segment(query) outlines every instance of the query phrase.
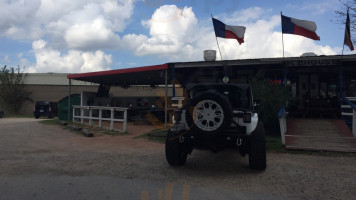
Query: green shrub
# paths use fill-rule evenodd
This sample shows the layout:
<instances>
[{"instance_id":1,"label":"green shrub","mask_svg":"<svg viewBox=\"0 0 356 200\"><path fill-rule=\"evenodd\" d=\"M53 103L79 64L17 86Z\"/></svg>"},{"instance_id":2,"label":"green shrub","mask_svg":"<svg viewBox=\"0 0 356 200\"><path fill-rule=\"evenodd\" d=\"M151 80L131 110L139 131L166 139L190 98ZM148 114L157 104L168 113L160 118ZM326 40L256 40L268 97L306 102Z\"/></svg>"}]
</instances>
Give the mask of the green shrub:
<instances>
[{"instance_id":1,"label":"green shrub","mask_svg":"<svg viewBox=\"0 0 356 200\"><path fill-rule=\"evenodd\" d=\"M24 88L24 80L28 74L24 74L22 70L18 66L17 68L11 67L9 68L5 65L4 67L0 68L0 105L5 109L7 113L17 114L21 107L24 101L28 100L33 101L28 97L30 96L31 92L26 91Z\"/></svg>"},{"instance_id":2,"label":"green shrub","mask_svg":"<svg viewBox=\"0 0 356 200\"><path fill-rule=\"evenodd\" d=\"M252 88L254 99L259 101L260 103L257 110L259 117L264 123L267 127L274 124L278 123L278 113L281 107L286 105L287 102L291 100L291 92L290 87L285 85L280 84L276 84L270 83L269 79L266 79L263 73L260 72L250 79L250 84Z\"/></svg>"}]
</instances>

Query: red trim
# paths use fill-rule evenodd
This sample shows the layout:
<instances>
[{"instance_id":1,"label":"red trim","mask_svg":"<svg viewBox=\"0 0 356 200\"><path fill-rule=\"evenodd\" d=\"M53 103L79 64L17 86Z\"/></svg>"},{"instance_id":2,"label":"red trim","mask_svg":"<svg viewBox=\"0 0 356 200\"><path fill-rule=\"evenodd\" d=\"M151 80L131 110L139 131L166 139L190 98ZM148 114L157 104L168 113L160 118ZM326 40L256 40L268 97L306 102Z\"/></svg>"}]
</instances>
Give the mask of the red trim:
<instances>
[{"instance_id":1,"label":"red trim","mask_svg":"<svg viewBox=\"0 0 356 200\"><path fill-rule=\"evenodd\" d=\"M69 79L73 79L89 77L100 76L112 75L130 73L141 72L150 71L163 70L168 69L168 64L164 64L162 65L157 65L141 67L131 68L124 69L110 70L106 71L92 72L76 74L71 74L67 75L68 80Z\"/></svg>"},{"instance_id":2,"label":"red trim","mask_svg":"<svg viewBox=\"0 0 356 200\"><path fill-rule=\"evenodd\" d=\"M354 49L354 48L353 44L351 40L351 38L348 32L345 32L344 45L347 45L350 49L352 52Z\"/></svg>"},{"instance_id":3,"label":"red trim","mask_svg":"<svg viewBox=\"0 0 356 200\"><path fill-rule=\"evenodd\" d=\"M244 38L240 38L234 33L232 31L226 30L225 33L225 38L234 39L235 39L240 43L238 44L244 43Z\"/></svg>"},{"instance_id":4,"label":"red trim","mask_svg":"<svg viewBox=\"0 0 356 200\"><path fill-rule=\"evenodd\" d=\"M305 29L302 27L295 25L294 26L294 34L302 36L315 40L320 40L320 38L315 32L307 30L308 29Z\"/></svg>"}]
</instances>

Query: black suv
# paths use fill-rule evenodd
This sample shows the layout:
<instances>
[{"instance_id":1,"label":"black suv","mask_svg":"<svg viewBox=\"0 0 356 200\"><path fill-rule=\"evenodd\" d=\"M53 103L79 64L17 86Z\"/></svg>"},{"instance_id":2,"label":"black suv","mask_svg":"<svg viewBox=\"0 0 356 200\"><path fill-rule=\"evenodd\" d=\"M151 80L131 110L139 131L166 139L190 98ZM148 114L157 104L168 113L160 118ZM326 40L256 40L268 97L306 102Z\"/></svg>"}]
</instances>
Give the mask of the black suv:
<instances>
[{"instance_id":1,"label":"black suv","mask_svg":"<svg viewBox=\"0 0 356 200\"><path fill-rule=\"evenodd\" d=\"M58 105L56 102L42 101L37 101L35 105L34 112L34 116L37 120L40 116L45 116L49 118L54 118L52 117L58 116Z\"/></svg>"},{"instance_id":2,"label":"black suv","mask_svg":"<svg viewBox=\"0 0 356 200\"><path fill-rule=\"evenodd\" d=\"M209 149L215 152L228 148L237 148L242 156L249 154L249 165L251 169L262 170L266 169L266 146L265 133L263 123L258 120L258 114L255 112L253 98L250 86L245 84L212 83L210 84L190 84L186 85L186 89L188 98L188 103L180 109L176 110L173 117L173 124L167 133L165 149L167 162L171 165L184 165L188 154L192 153L193 149Z\"/></svg>"}]
</instances>

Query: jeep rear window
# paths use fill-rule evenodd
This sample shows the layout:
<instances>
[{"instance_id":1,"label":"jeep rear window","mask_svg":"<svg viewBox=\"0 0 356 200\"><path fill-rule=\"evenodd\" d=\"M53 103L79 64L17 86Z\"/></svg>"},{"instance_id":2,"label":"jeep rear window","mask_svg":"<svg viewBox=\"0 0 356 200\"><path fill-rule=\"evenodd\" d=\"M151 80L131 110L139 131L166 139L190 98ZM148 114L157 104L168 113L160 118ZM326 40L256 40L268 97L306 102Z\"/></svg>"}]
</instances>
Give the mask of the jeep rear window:
<instances>
[{"instance_id":1,"label":"jeep rear window","mask_svg":"<svg viewBox=\"0 0 356 200\"><path fill-rule=\"evenodd\" d=\"M241 90L237 91L229 92L229 100L233 108L240 108L251 109L251 99L249 90L243 91L245 90Z\"/></svg>"}]
</instances>

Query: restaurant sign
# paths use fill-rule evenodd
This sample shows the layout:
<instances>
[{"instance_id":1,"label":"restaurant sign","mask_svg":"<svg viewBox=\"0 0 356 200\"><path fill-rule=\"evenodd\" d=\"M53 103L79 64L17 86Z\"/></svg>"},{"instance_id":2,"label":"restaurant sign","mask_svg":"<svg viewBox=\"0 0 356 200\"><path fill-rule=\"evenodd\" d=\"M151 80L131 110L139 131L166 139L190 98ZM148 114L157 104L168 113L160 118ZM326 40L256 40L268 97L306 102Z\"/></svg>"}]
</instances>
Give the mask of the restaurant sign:
<instances>
[{"instance_id":1,"label":"restaurant sign","mask_svg":"<svg viewBox=\"0 0 356 200\"><path fill-rule=\"evenodd\" d=\"M311 60L307 59L309 60L289 60L282 62L285 64L283 65L292 66L322 66L335 65L339 65L341 64L341 60L339 59L315 59Z\"/></svg>"}]
</instances>

